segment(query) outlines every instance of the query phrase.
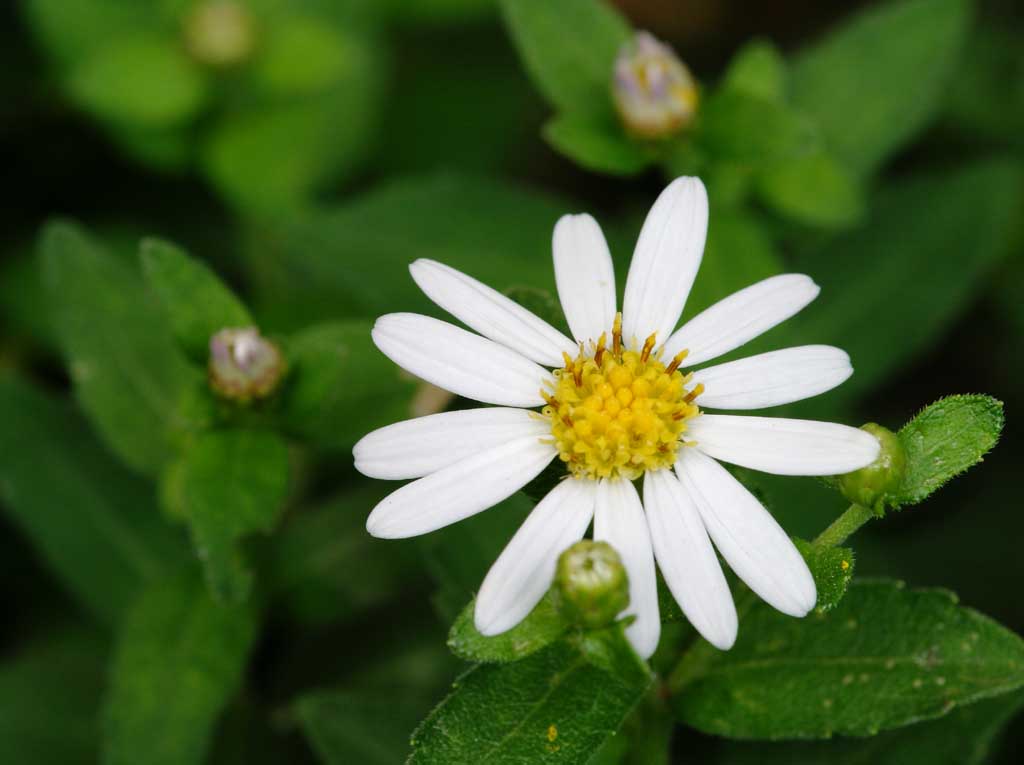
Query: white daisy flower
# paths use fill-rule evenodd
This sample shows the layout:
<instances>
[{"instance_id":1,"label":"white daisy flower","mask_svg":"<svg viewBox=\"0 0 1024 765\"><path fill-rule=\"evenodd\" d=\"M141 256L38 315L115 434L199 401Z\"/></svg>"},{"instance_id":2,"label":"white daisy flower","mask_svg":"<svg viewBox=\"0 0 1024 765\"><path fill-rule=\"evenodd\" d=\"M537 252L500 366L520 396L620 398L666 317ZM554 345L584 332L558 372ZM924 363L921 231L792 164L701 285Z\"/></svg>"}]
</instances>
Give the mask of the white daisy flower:
<instances>
[{"instance_id":1,"label":"white daisy flower","mask_svg":"<svg viewBox=\"0 0 1024 765\"><path fill-rule=\"evenodd\" d=\"M846 473L871 464L880 449L875 437L852 427L815 421L704 413L704 409L758 410L811 397L837 386L853 373L847 353L823 344L795 347L689 371L738 347L799 312L820 290L807 275L789 274L772 277L737 292L675 329L702 258L708 221L707 193L699 178L675 179L659 197L643 225L628 273L621 314L617 312L614 267L601 229L591 215L566 215L557 222L552 239L558 293L572 339L505 296L462 273L432 260L416 260L410 269L415 282L437 304L478 334L427 316L400 312L379 317L371 334L379 349L408 372L454 393L495 407L435 414L391 425L366 435L354 448L355 465L364 475L385 479L415 479L381 501L368 517L367 531L380 538L405 538L430 532L488 509L521 489L557 458L565 465L566 476L534 509L488 572L475 601L475 626L484 635L502 634L523 619L550 588L558 555L592 528L595 539L609 542L622 557L630 581L630 604L622 615L636 616L626 633L640 656L652 655L660 637L655 560L686 617L707 640L723 650L733 646L738 617L714 548L752 591L781 612L801 618L816 605L816 588L810 571L790 539L763 506L718 461L776 474L814 476Z\"/></svg>"}]
</instances>

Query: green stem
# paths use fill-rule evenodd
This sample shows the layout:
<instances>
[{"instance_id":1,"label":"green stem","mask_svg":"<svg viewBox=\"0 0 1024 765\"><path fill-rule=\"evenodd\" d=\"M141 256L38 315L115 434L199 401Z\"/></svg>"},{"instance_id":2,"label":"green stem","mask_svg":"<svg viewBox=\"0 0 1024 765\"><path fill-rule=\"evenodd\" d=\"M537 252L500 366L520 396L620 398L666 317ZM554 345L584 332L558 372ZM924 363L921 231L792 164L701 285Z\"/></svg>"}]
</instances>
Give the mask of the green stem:
<instances>
[{"instance_id":1,"label":"green stem","mask_svg":"<svg viewBox=\"0 0 1024 765\"><path fill-rule=\"evenodd\" d=\"M842 514L811 543L817 547L834 547L840 545L863 525L876 516L872 510L857 504L853 504Z\"/></svg>"}]
</instances>

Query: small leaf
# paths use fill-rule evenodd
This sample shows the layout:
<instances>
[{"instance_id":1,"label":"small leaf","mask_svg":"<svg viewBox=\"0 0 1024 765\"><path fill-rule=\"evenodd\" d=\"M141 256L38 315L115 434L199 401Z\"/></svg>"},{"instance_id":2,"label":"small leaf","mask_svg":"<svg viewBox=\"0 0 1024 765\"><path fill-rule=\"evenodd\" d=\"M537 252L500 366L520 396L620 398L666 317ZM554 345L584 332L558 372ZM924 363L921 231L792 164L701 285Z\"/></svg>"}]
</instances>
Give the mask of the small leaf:
<instances>
[{"instance_id":1,"label":"small leaf","mask_svg":"<svg viewBox=\"0 0 1024 765\"><path fill-rule=\"evenodd\" d=\"M597 0L561 0L557 3L546 0L502 0L501 5L505 21L527 71L536 86L550 103L561 111L575 115L610 115L612 111L610 91L615 59L620 49L633 35L629 24L607 3Z\"/></svg>"},{"instance_id":2,"label":"small leaf","mask_svg":"<svg viewBox=\"0 0 1024 765\"><path fill-rule=\"evenodd\" d=\"M794 539L795 544L806 562L814 578L817 591L817 602L815 608L818 612L826 612L835 607L846 593L853 576L855 561L853 550L842 547L828 547L818 546L801 539Z\"/></svg>"},{"instance_id":3,"label":"small leaf","mask_svg":"<svg viewBox=\"0 0 1024 765\"><path fill-rule=\"evenodd\" d=\"M275 524L287 493L289 469L287 447L279 437L268 431L244 430L224 430L204 433L190 445L175 468L175 486L170 496L180 505L175 509L188 521L198 555L204 566L207 581L214 596L220 601L237 602L246 598L251 582L251 575L245 566L236 543L246 535L257 531L268 532Z\"/></svg>"},{"instance_id":4,"label":"small leaf","mask_svg":"<svg viewBox=\"0 0 1024 765\"><path fill-rule=\"evenodd\" d=\"M757 189L764 202L780 213L798 222L813 226L830 227L844 227L856 222L863 214L864 200L859 187L852 177L828 155L822 152L814 152L782 161L764 170L757 178Z\"/></svg>"},{"instance_id":5,"label":"small leaf","mask_svg":"<svg viewBox=\"0 0 1024 765\"><path fill-rule=\"evenodd\" d=\"M692 654L697 659L680 667L673 704L681 720L705 732L736 738L827 738L834 734L869 736L888 729L947 714L957 706L1005 693L1024 685L1024 640L973 609L958 606L954 594L940 590L907 590L894 581L854 582L842 602L827 614L814 614L801 621L781 614L761 603L746 614L736 646L728 652Z\"/></svg>"},{"instance_id":6,"label":"small leaf","mask_svg":"<svg viewBox=\"0 0 1024 765\"><path fill-rule=\"evenodd\" d=\"M170 243L155 239L147 239L142 242L140 253L143 275L162 303L176 337L193 360L205 362L209 354L209 340L218 330L228 327L243 327L252 325L253 321L244 305L205 263L191 257L183 250Z\"/></svg>"},{"instance_id":7,"label":"small leaf","mask_svg":"<svg viewBox=\"0 0 1024 765\"><path fill-rule=\"evenodd\" d=\"M1002 430L1004 419L1002 402L985 395L958 395L941 399L925 408L898 433L907 458L906 471L896 499L899 505L917 504L951 479L981 461L986 453L994 447Z\"/></svg>"},{"instance_id":8,"label":"small leaf","mask_svg":"<svg viewBox=\"0 0 1024 765\"><path fill-rule=\"evenodd\" d=\"M779 103L785 101L787 80L786 63L775 45L770 40L754 40L743 46L730 62L723 79L722 87L740 92L772 102Z\"/></svg>"},{"instance_id":9,"label":"small leaf","mask_svg":"<svg viewBox=\"0 0 1024 765\"><path fill-rule=\"evenodd\" d=\"M516 626L504 633L488 637L479 633L474 624L475 600L470 602L463 610L451 628L448 639L448 646L457 656L467 661L484 663L517 661L533 653L560 638L572 626L561 616L550 591L528 615Z\"/></svg>"},{"instance_id":10,"label":"small leaf","mask_svg":"<svg viewBox=\"0 0 1024 765\"><path fill-rule=\"evenodd\" d=\"M118 463L99 443L79 414L67 403L45 395L14 379L0 379L0 488L3 509L27 537L44 562L70 592L104 622L115 624L143 586L184 561L187 552L176 534L160 517L150 485Z\"/></svg>"},{"instance_id":11,"label":"small leaf","mask_svg":"<svg viewBox=\"0 0 1024 765\"><path fill-rule=\"evenodd\" d=\"M251 608L219 606L210 599L199 582L188 578L164 581L146 591L127 616L120 633L104 709L104 764L109 765L173 765L202 762L216 718L240 685L246 660L256 634L256 616Z\"/></svg>"},{"instance_id":12,"label":"small leaf","mask_svg":"<svg viewBox=\"0 0 1024 765\"><path fill-rule=\"evenodd\" d=\"M110 447L133 469L153 475L173 456L184 437L204 425L210 413L201 407L205 384L203 375L190 365L179 350L160 311L147 296L140 279L130 268L101 248L90 236L73 224L58 222L45 227L40 246L46 288L56 330L80 403Z\"/></svg>"},{"instance_id":13,"label":"small leaf","mask_svg":"<svg viewBox=\"0 0 1024 765\"><path fill-rule=\"evenodd\" d=\"M719 161L735 161L760 165L810 151L816 146L818 140L810 124L798 114L785 106L742 91L723 88L710 95L702 106L696 128L695 141L700 149Z\"/></svg>"},{"instance_id":14,"label":"small leaf","mask_svg":"<svg viewBox=\"0 0 1024 765\"><path fill-rule=\"evenodd\" d=\"M830 150L859 178L870 174L928 123L941 103L943 93L956 69L959 52L969 25L969 3L964 0L898 0L873 6L846 21L831 34L798 55L792 63L791 90L792 104L818 122Z\"/></svg>"},{"instance_id":15,"label":"small leaf","mask_svg":"<svg viewBox=\"0 0 1024 765\"><path fill-rule=\"evenodd\" d=\"M286 350L292 369L289 383L284 395L281 417L283 424L288 430L325 447L347 449L369 431L411 416L410 402L417 383L377 349L371 339L371 322L353 320L312 326L291 337Z\"/></svg>"},{"instance_id":16,"label":"small leaf","mask_svg":"<svg viewBox=\"0 0 1024 765\"><path fill-rule=\"evenodd\" d=\"M631 671L626 677L610 673L606 667L619 666L616 658L632 651L622 633L621 626L592 637L605 644L602 650L592 644L586 653L574 641L559 641L517 663L477 665L459 678L454 685L452 694L436 708L415 733L409 765L531 762L586 763L603 742L619 728L630 711L646 692L652 679L648 672ZM602 666L597 666L587 656L603 656ZM639 662L633 653L632 666Z\"/></svg>"},{"instance_id":17,"label":"small leaf","mask_svg":"<svg viewBox=\"0 0 1024 765\"><path fill-rule=\"evenodd\" d=\"M179 125L194 117L203 107L208 96L207 82L203 73L171 39L134 35L96 48L71 71L69 85L73 99L98 117L121 123L135 123L153 127Z\"/></svg>"},{"instance_id":18,"label":"small leaf","mask_svg":"<svg viewBox=\"0 0 1024 765\"><path fill-rule=\"evenodd\" d=\"M543 134L548 143L561 153L587 170L615 175L627 176L639 174L652 163L653 157L640 145L627 137L620 126L610 121L603 121L590 117L579 117L569 112L552 119L544 126Z\"/></svg>"}]
</instances>

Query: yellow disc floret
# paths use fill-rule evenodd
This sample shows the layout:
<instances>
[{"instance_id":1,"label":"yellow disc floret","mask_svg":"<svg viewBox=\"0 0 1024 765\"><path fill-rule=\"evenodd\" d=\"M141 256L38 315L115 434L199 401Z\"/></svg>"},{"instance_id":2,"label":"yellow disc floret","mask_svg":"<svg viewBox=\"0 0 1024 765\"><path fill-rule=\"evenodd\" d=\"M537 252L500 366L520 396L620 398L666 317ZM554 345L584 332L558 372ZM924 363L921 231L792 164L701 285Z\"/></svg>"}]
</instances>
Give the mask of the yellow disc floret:
<instances>
[{"instance_id":1,"label":"yellow disc floret","mask_svg":"<svg viewBox=\"0 0 1024 765\"><path fill-rule=\"evenodd\" d=\"M612 334L612 347L607 349L605 334L588 350L582 347L575 360L565 354L565 367L554 372L553 390L541 391L548 403L542 413L551 420L552 433L561 459L576 477L635 479L647 470L671 467L688 420L700 412L694 400L703 389L700 385L687 390L691 375L678 370L687 352L681 352L666 365L653 350L656 341L652 334L640 350L625 350L621 335L621 317L617 315Z\"/></svg>"}]
</instances>

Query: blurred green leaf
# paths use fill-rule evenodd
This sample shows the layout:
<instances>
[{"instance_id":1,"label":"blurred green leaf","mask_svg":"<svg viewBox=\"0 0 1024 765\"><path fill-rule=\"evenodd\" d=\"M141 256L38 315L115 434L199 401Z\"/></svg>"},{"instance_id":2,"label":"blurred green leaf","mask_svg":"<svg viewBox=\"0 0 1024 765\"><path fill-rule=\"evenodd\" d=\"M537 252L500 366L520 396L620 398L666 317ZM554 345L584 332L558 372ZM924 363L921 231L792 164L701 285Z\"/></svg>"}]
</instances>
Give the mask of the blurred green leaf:
<instances>
[{"instance_id":1,"label":"blurred green leaf","mask_svg":"<svg viewBox=\"0 0 1024 765\"><path fill-rule=\"evenodd\" d=\"M75 101L98 117L120 123L135 123L153 127L163 127L181 124L193 118L204 106L209 94L207 82L203 73L174 42L173 38L133 36L119 40L108 41L75 65L70 73L69 88Z\"/></svg>"},{"instance_id":2,"label":"blurred green leaf","mask_svg":"<svg viewBox=\"0 0 1024 765\"><path fill-rule=\"evenodd\" d=\"M314 692L301 698L295 703L295 711L312 746L325 765L392 765L403 762L409 751L409 737L425 710L429 708L429 701L410 694L404 687L378 690L347 690Z\"/></svg>"},{"instance_id":3,"label":"blurred green leaf","mask_svg":"<svg viewBox=\"0 0 1024 765\"><path fill-rule=\"evenodd\" d=\"M651 164L652 158L642 146L628 138L617 123L569 113L556 116L544 125L543 136L557 150L587 170L625 176L638 174Z\"/></svg>"},{"instance_id":4,"label":"blurred green leaf","mask_svg":"<svg viewBox=\"0 0 1024 765\"><path fill-rule=\"evenodd\" d=\"M13 379L0 378L0 477L0 493L6 513L19 526L59 579L90 611L107 623L115 623L143 584L161 576L184 559L184 549L174 531L164 523L157 509L151 486L113 460L71 406L39 392Z\"/></svg>"},{"instance_id":5,"label":"blurred green leaf","mask_svg":"<svg viewBox=\"0 0 1024 765\"><path fill-rule=\"evenodd\" d=\"M864 205L863 195L855 180L830 156L822 152L814 152L778 162L760 173L757 180L757 189L762 200L769 206L789 218L807 225L825 227L844 227L856 222L862 216Z\"/></svg>"},{"instance_id":6,"label":"blurred green leaf","mask_svg":"<svg viewBox=\"0 0 1024 765\"><path fill-rule=\"evenodd\" d=\"M968 131L975 136L1001 141L1020 148L1024 127L1024 48L1020 30L994 20L990 20L973 30L955 76L952 80L946 116L956 127Z\"/></svg>"},{"instance_id":7,"label":"blurred green leaf","mask_svg":"<svg viewBox=\"0 0 1024 765\"><path fill-rule=\"evenodd\" d=\"M1003 403L989 396L979 395L958 395L944 398L926 407L897 433L905 452L907 461L905 475L895 499L900 506L919 503L951 479L978 463L996 444L1004 424Z\"/></svg>"},{"instance_id":8,"label":"blurred green leaf","mask_svg":"<svg viewBox=\"0 0 1024 765\"><path fill-rule=\"evenodd\" d=\"M735 54L728 66L723 79L723 88L747 94L770 102L781 103L785 100L787 85L786 63L775 45L769 40L758 39L747 43Z\"/></svg>"},{"instance_id":9,"label":"blurred green leaf","mask_svg":"<svg viewBox=\"0 0 1024 765\"><path fill-rule=\"evenodd\" d=\"M546 99L560 110L576 115L612 115L610 90L615 58L620 49L632 36L632 29L610 4L599 0L565 0L555 3L544 0L501 0L504 19L529 75Z\"/></svg>"},{"instance_id":10,"label":"blurred green leaf","mask_svg":"<svg viewBox=\"0 0 1024 765\"><path fill-rule=\"evenodd\" d=\"M205 388L202 373L190 366L178 348L158 308L148 299L140 279L129 267L103 250L88 234L73 224L58 222L44 228L41 244L44 280L56 330L81 405L109 446L132 468L152 475L171 457L184 436L204 424L209 412L202 412L200 394Z\"/></svg>"},{"instance_id":11,"label":"blurred green leaf","mask_svg":"<svg viewBox=\"0 0 1024 765\"><path fill-rule=\"evenodd\" d=\"M412 543L378 540L365 533L365 520L370 511L389 489L384 483L358 485L342 492L332 499L307 511L293 515L290 521L275 538L268 563L268 584L294 617L305 623L321 624L349 618L354 614L380 605L399 594L406 594L419 575L420 562Z\"/></svg>"},{"instance_id":12,"label":"blurred green leaf","mask_svg":"<svg viewBox=\"0 0 1024 765\"><path fill-rule=\"evenodd\" d=\"M478 632L474 624L475 599L467 605L453 624L448 637L448 647L459 657L467 661L484 663L517 661L548 645L561 637L572 626L560 615L550 591L523 620L510 630L498 635L487 637Z\"/></svg>"},{"instance_id":13,"label":"blurred green leaf","mask_svg":"<svg viewBox=\"0 0 1024 765\"><path fill-rule=\"evenodd\" d=\"M814 578L817 594L816 610L820 612L829 611L837 605L846 593L854 574L855 560L853 550L842 547L828 547L818 546L801 539L794 539L797 548L805 560Z\"/></svg>"},{"instance_id":14,"label":"blurred green leaf","mask_svg":"<svg viewBox=\"0 0 1024 765\"><path fill-rule=\"evenodd\" d=\"M518 662L478 665L457 679L452 692L415 731L410 765L527 762L586 763L603 742L616 731L650 685L651 675L632 668L628 675L613 674L608 667L621 668L621 655L632 656L632 665L642 667L619 628L590 634L594 642L585 647L571 641L560 641Z\"/></svg>"},{"instance_id":15,"label":"blurred green leaf","mask_svg":"<svg viewBox=\"0 0 1024 765\"><path fill-rule=\"evenodd\" d=\"M170 243L156 239L147 239L142 242L140 254L143 275L162 303L176 338L193 360L205 363L209 353L209 340L218 330L228 327L245 327L253 324L252 318L242 303L205 263L188 255L185 251Z\"/></svg>"},{"instance_id":16,"label":"blurred green leaf","mask_svg":"<svg viewBox=\"0 0 1024 765\"><path fill-rule=\"evenodd\" d=\"M346 450L369 431L411 416L410 402L417 384L376 348L371 337L372 323L353 320L311 326L291 337L287 346L287 356L292 369L288 386L284 394L281 415L283 425L289 430L322 446Z\"/></svg>"},{"instance_id":17,"label":"blurred green leaf","mask_svg":"<svg viewBox=\"0 0 1024 765\"><path fill-rule=\"evenodd\" d=\"M270 531L276 522L288 490L289 467L287 446L277 435L268 431L246 430L223 430L202 434L187 448L175 470L171 494L177 510L188 521L198 555L203 564L208 585L217 601L237 602L246 599L252 578L236 545L248 533Z\"/></svg>"},{"instance_id":18,"label":"blurred green leaf","mask_svg":"<svg viewBox=\"0 0 1024 765\"><path fill-rule=\"evenodd\" d=\"M877 194L870 215L861 227L827 244L823 251L797 259L794 270L810 274L822 286L822 295L815 305L785 326L786 337L795 343L832 343L850 353L856 373L846 384L829 394L829 405L836 406L872 388L911 361L934 342L977 293L993 265L1008 252L1021 201L1022 178L1019 166L1009 161L976 161L966 166L894 183Z\"/></svg>"},{"instance_id":19,"label":"blurred green leaf","mask_svg":"<svg viewBox=\"0 0 1024 765\"><path fill-rule=\"evenodd\" d=\"M247 606L229 607L213 603L198 580L189 578L162 581L145 592L129 613L122 628L112 667L104 710L104 731L103 762L107 765L178 765L202 763L214 724L228 701L237 692L256 632L256 613Z\"/></svg>"},{"instance_id":20,"label":"blurred green leaf","mask_svg":"<svg viewBox=\"0 0 1024 765\"><path fill-rule=\"evenodd\" d=\"M20 4L39 41L51 56L63 66L70 66L114 39L125 39L141 32L158 32L167 21L163 13L154 11L153 5L120 0L97 0L69 2L65 0L25 0Z\"/></svg>"},{"instance_id":21,"label":"blurred green leaf","mask_svg":"<svg viewBox=\"0 0 1024 765\"><path fill-rule=\"evenodd\" d=\"M872 7L847 20L831 34L798 55L792 62L791 95L793 104L818 122L830 149L856 177L869 175L923 128L933 118L956 67L969 22L968 0L892 0Z\"/></svg>"},{"instance_id":22,"label":"blurred green leaf","mask_svg":"<svg viewBox=\"0 0 1024 765\"><path fill-rule=\"evenodd\" d=\"M97 761L99 742L97 710L102 690L105 646L95 635L78 628L69 630L65 627L60 633L37 640L15 657L0 663L0 706L4 711L0 718L0 749L20 762L35 765L90 765Z\"/></svg>"},{"instance_id":23,"label":"blurred green leaf","mask_svg":"<svg viewBox=\"0 0 1024 765\"><path fill-rule=\"evenodd\" d=\"M877 765L979 765L986 762L1003 729L1019 711L1024 703L1024 694L1017 692L979 702L956 710L941 719L914 724L867 739L836 739L826 742L732 743L716 762L726 765Z\"/></svg>"},{"instance_id":24,"label":"blurred green leaf","mask_svg":"<svg viewBox=\"0 0 1024 765\"><path fill-rule=\"evenodd\" d=\"M722 88L710 95L702 105L696 127L695 140L702 151L717 161L734 161L754 165L763 165L812 150L819 142L812 125L800 115L785 105L741 90Z\"/></svg>"},{"instance_id":25,"label":"blurred green leaf","mask_svg":"<svg viewBox=\"0 0 1024 765\"><path fill-rule=\"evenodd\" d=\"M1011 691L1024 684L1024 640L973 609L958 606L955 595L945 590L907 590L897 581L854 582L842 602L827 614L815 614L798 621L759 603L745 615L739 639L730 652L696 653L679 667L673 702L680 719L702 731L733 738L827 738L834 734L869 736L888 729L947 714L955 707Z\"/></svg>"},{"instance_id":26,"label":"blurred green leaf","mask_svg":"<svg viewBox=\"0 0 1024 765\"><path fill-rule=\"evenodd\" d=\"M267 29L263 47L256 62L254 75L263 87L276 94L314 93L330 86L349 72L355 66L361 66L360 57L364 55L357 42L345 37L341 29L318 19L299 16L285 16Z\"/></svg>"},{"instance_id":27,"label":"blurred green leaf","mask_svg":"<svg viewBox=\"0 0 1024 765\"><path fill-rule=\"evenodd\" d=\"M439 315L439 310L423 295L406 271L416 257L431 258L463 271L499 290L512 286L532 286L554 291L551 244L553 225L572 205L556 197L492 180L453 174L438 174L392 181L342 206L296 219L283 228L277 241L263 243L262 261L257 263L268 304L265 309L288 328L338 316L373 316L389 311L419 311Z\"/></svg>"}]
</instances>

